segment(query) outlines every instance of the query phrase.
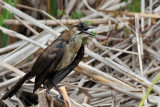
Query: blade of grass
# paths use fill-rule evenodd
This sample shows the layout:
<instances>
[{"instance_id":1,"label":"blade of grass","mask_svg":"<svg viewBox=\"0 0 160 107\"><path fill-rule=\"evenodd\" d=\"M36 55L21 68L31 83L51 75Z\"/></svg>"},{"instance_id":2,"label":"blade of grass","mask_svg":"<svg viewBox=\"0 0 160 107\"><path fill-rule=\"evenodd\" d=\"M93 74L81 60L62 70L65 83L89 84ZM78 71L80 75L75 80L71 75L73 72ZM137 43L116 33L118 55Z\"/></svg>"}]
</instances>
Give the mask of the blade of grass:
<instances>
[{"instance_id":1,"label":"blade of grass","mask_svg":"<svg viewBox=\"0 0 160 107\"><path fill-rule=\"evenodd\" d=\"M144 102L145 101L152 90L153 86L156 84L160 77L160 72L159 72L152 84L147 91L145 95L141 101L138 107L142 107L143 106Z\"/></svg>"},{"instance_id":2,"label":"blade of grass","mask_svg":"<svg viewBox=\"0 0 160 107\"><path fill-rule=\"evenodd\" d=\"M1 35L2 43L2 45L1 43L2 47L5 47L7 43L8 37L7 35L1 32L2 37ZM9 17L9 11L7 9L3 9L3 19L8 19ZM9 4L11 4L12 0L3 0ZM6 28L8 28L8 26L3 26ZM2 21L2 23L3 23L3 22Z\"/></svg>"},{"instance_id":3,"label":"blade of grass","mask_svg":"<svg viewBox=\"0 0 160 107\"><path fill-rule=\"evenodd\" d=\"M3 9L3 15L4 19L8 19L9 17L9 11L7 9ZM12 0L5 0L5 2L8 2L6 3L11 4Z\"/></svg>"},{"instance_id":4,"label":"blade of grass","mask_svg":"<svg viewBox=\"0 0 160 107\"><path fill-rule=\"evenodd\" d=\"M3 24L4 19L2 15L0 13L0 26L4 25Z\"/></svg>"},{"instance_id":5,"label":"blade of grass","mask_svg":"<svg viewBox=\"0 0 160 107\"><path fill-rule=\"evenodd\" d=\"M2 19L13 19L13 14L10 15L10 13L7 9L3 9L3 16L0 16L4 18ZM2 47L5 47L7 43L8 39L8 35L5 34L1 32L1 34L2 44L1 42ZM3 0L9 4L13 3L12 2L12 0ZM14 0L13 6L15 7L17 3L18 0ZM3 23L3 20L0 20L0 24L2 27ZM4 27L9 29L11 27L9 26L4 26Z\"/></svg>"},{"instance_id":6,"label":"blade of grass","mask_svg":"<svg viewBox=\"0 0 160 107\"><path fill-rule=\"evenodd\" d=\"M14 0L13 7L15 7L17 3L18 0ZM10 17L10 19L13 19L13 12Z\"/></svg>"},{"instance_id":7,"label":"blade of grass","mask_svg":"<svg viewBox=\"0 0 160 107\"><path fill-rule=\"evenodd\" d=\"M48 6L49 12L52 16L56 16L57 14L57 0L48 0Z\"/></svg>"},{"instance_id":8,"label":"blade of grass","mask_svg":"<svg viewBox=\"0 0 160 107\"><path fill-rule=\"evenodd\" d=\"M1 13L0 16L0 26L4 25L3 24L4 19ZM1 35L0 37L0 48L2 44L2 37ZM0 32L0 33L2 36L2 32Z\"/></svg>"}]
</instances>

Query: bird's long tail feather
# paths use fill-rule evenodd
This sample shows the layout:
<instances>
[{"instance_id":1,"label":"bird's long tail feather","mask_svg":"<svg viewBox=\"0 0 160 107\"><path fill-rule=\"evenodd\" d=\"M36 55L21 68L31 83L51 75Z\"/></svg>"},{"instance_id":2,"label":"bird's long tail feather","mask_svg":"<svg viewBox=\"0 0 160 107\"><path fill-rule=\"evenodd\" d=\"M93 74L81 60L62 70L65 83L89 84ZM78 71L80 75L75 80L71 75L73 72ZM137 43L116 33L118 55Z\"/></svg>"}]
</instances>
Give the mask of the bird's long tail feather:
<instances>
[{"instance_id":1,"label":"bird's long tail feather","mask_svg":"<svg viewBox=\"0 0 160 107\"><path fill-rule=\"evenodd\" d=\"M7 91L1 99L2 100L4 100L13 96L21 87L25 81L31 77L31 71L27 73L13 86L8 92Z\"/></svg>"}]
</instances>

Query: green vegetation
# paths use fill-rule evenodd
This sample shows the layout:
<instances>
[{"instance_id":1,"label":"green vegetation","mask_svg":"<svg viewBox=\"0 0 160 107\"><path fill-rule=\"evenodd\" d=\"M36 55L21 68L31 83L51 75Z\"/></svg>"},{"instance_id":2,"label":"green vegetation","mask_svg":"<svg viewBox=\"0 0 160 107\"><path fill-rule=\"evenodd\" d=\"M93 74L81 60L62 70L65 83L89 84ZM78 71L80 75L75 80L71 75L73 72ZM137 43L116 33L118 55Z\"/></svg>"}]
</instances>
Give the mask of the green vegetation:
<instances>
[{"instance_id":1,"label":"green vegetation","mask_svg":"<svg viewBox=\"0 0 160 107\"><path fill-rule=\"evenodd\" d=\"M59 17L63 14L63 10L57 9L57 17Z\"/></svg>"},{"instance_id":2,"label":"green vegetation","mask_svg":"<svg viewBox=\"0 0 160 107\"><path fill-rule=\"evenodd\" d=\"M153 86L156 84L160 77L160 72L159 72L152 84L147 91L145 95L141 101L139 105L139 107L142 107L144 103L144 101L145 101L152 90Z\"/></svg>"},{"instance_id":3,"label":"green vegetation","mask_svg":"<svg viewBox=\"0 0 160 107\"><path fill-rule=\"evenodd\" d=\"M29 58L26 58L27 63L28 62L32 60L31 57L27 57Z\"/></svg>"},{"instance_id":4,"label":"green vegetation","mask_svg":"<svg viewBox=\"0 0 160 107\"><path fill-rule=\"evenodd\" d=\"M135 12L140 12L141 10L141 0L132 0L132 3L127 5L126 7L128 11ZM128 2L128 0L123 0L126 2Z\"/></svg>"},{"instance_id":5,"label":"green vegetation","mask_svg":"<svg viewBox=\"0 0 160 107\"><path fill-rule=\"evenodd\" d=\"M4 19L2 15L0 13L0 26L4 25L3 24Z\"/></svg>"},{"instance_id":6,"label":"green vegetation","mask_svg":"<svg viewBox=\"0 0 160 107\"><path fill-rule=\"evenodd\" d=\"M131 30L126 27L123 29L126 35L127 35L131 34Z\"/></svg>"},{"instance_id":7,"label":"green vegetation","mask_svg":"<svg viewBox=\"0 0 160 107\"><path fill-rule=\"evenodd\" d=\"M0 15L0 26L2 26L9 29L11 27L9 26L4 26L3 23L4 19L13 19L13 14L9 14L11 13L6 9L4 7L3 12L4 13ZM1 46L4 47L6 46L8 40L8 36L5 34L1 32L1 38L2 42L1 40ZM15 7L17 3L18 0L14 0L13 2L13 6ZM12 2L12 0L3 0L9 4L11 4Z\"/></svg>"},{"instance_id":8,"label":"green vegetation","mask_svg":"<svg viewBox=\"0 0 160 107\"><path fill-rule=\"evenodd\" d=\"M92 25L92 21L84 21L84 23L88 25Z\"/></svg>"},{"instance_id":9,"label":"green vegetation","mask_svg":"<svg viewBox=\"0 0 160 107\"><path fill-rule=\"evenodd\" d=\"M85 16L83 12L80 10L75 10L77 11L73 11L71 14L71 18L74 19L79 19Z\"/></svg>"},{"instance_id":10,"label":"green vegetation","mask_svg":"<svg viewBox=\"0 0 160 107\"><path fill-rule=\"evenodd\" d=\"M57 10L57 16L58 18L62 16L64 14L66 14L66 12L62 10L58 9Z\"/></svg>"},{"instance_id":11,"label":"green vegetation","mask_svg":"<svg viewBox=\"0 0 160 107\"><path fill-rule=\"evenodd\" d=\"M49 12L52 16L56 16L57 14L57 0L48 0L49 8Z\"/></svg>"},{"instance_id":12,"label":"green vegetation","mask_svg":"<svg viewBox=\"0 0 160 107\"><path fill-rule=\"evenodd\" d=\"M96 34L97 35L97 33L94 32L93 31L91 32L93 35L90 35L91 38L92 40ZM94 36L93 36L94 35Z\"/></svg>"}]
</instances>

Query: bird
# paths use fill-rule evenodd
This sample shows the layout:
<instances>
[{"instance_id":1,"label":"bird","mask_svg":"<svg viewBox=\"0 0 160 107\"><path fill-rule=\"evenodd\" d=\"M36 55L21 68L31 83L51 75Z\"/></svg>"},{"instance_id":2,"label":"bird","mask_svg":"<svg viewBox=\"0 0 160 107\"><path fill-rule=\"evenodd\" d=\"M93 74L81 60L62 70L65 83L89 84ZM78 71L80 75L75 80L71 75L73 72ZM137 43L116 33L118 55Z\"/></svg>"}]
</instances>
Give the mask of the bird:
<instances>
[{"instance_id":1,"label":"bird","mask_svg":"<svg viewBox=\"0 0 160 107\"><path fill-rule=\"evenodd\" d=\"M84 45L82 41L82 37L87 34L87 35L91 35L95 36L87 30L93 28L93 26L88 26L87 24L80 22L80 23L73 25L70 27L69 31L62 34L49 45L38 57L32 67L30 71L23 76L9 91L5 93L1 99L2 100L6 100L7 98L11 98L21 87L25 81L35 77L35 79L33 93L43 84L44 88L46 89L49 94L50 92L49 90L54 87L59 92L61 97L62 97L62 95L57 86L57 84L65 78L79 63L82 59L84 54Z\"/></svg>"}]
</instances>

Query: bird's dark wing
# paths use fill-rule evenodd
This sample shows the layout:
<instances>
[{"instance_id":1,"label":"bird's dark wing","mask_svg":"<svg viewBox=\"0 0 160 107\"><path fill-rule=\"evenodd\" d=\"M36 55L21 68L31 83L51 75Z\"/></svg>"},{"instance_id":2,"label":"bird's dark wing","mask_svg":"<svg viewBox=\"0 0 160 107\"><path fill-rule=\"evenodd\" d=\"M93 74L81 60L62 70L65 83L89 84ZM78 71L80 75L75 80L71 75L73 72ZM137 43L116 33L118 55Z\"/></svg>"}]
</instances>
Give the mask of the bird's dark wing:
<instances>
[{"instance_id":1,"label":"bird's dark wing","mask_svg":"<svg viewBox=\"0 0 160 107\"><path fill-rule=\"evenodd\" d=\"M79 63L82 59L84 54L84 48L83 44L82 44L75 58L72 63L63 69L55 71L51 76L52 77L51 80L49 80L45 81L46 86L47 84L48 89L51 89L53 86L52 82L55 82L53 83L57 84L67 76Z\"/></svg>"},{"instance_id":2,"label":"bird's dark wing","mask_svg":"<svg viewBox=\"0 0 160 107\"><path fill-rule=\"evenodd\" d=\"M32 73L35 73L36 74L35 85L33 93L34 92L43 84L43 83L51 73L53 71L54 73L54 70L57 66L58 64L61 60L63 56L65 50L66 42L65 43L64 39L60 38L57 38L51 45L47 47L48 48L44 50L44 51L38 58L34 64L32 68ZM50 67L52 67L52 71L50 72L49 72L48 68L49 70Z\"/></svg>"},{"instance_id":3,"label":"bird's dark wing","mask_svg":"<svg viewBox=\"0 0 160 107\"><path fill-rule=\"evenodd\" d=\"M55 59L55 58L57 59L62 57L60 56L62 56L65 49L65 45L66 41L65 43L64 39L60 38L58 38L54 41L53 42L53 43L49 45L37 59L34 64L32 68L32 73L37 74L35 75L39 75L43 73L44 73L44 71L48 69L51 65L52 63Z\"/></svg>"},{"instance_id":4,"label":"bird's dark wing","mask_svg":"<svg viewBox=\"0 0 160 107\"><path fill-rule=\"evenodd\" d=\"M57 84L67 76L79 63L82 59L84 54L84 45L82 44L75 58L72 63L65 68L61 70L55 71L55 72L52 77L52 82L53 80L55 84Z\"/></svg>"}]
</instances>

